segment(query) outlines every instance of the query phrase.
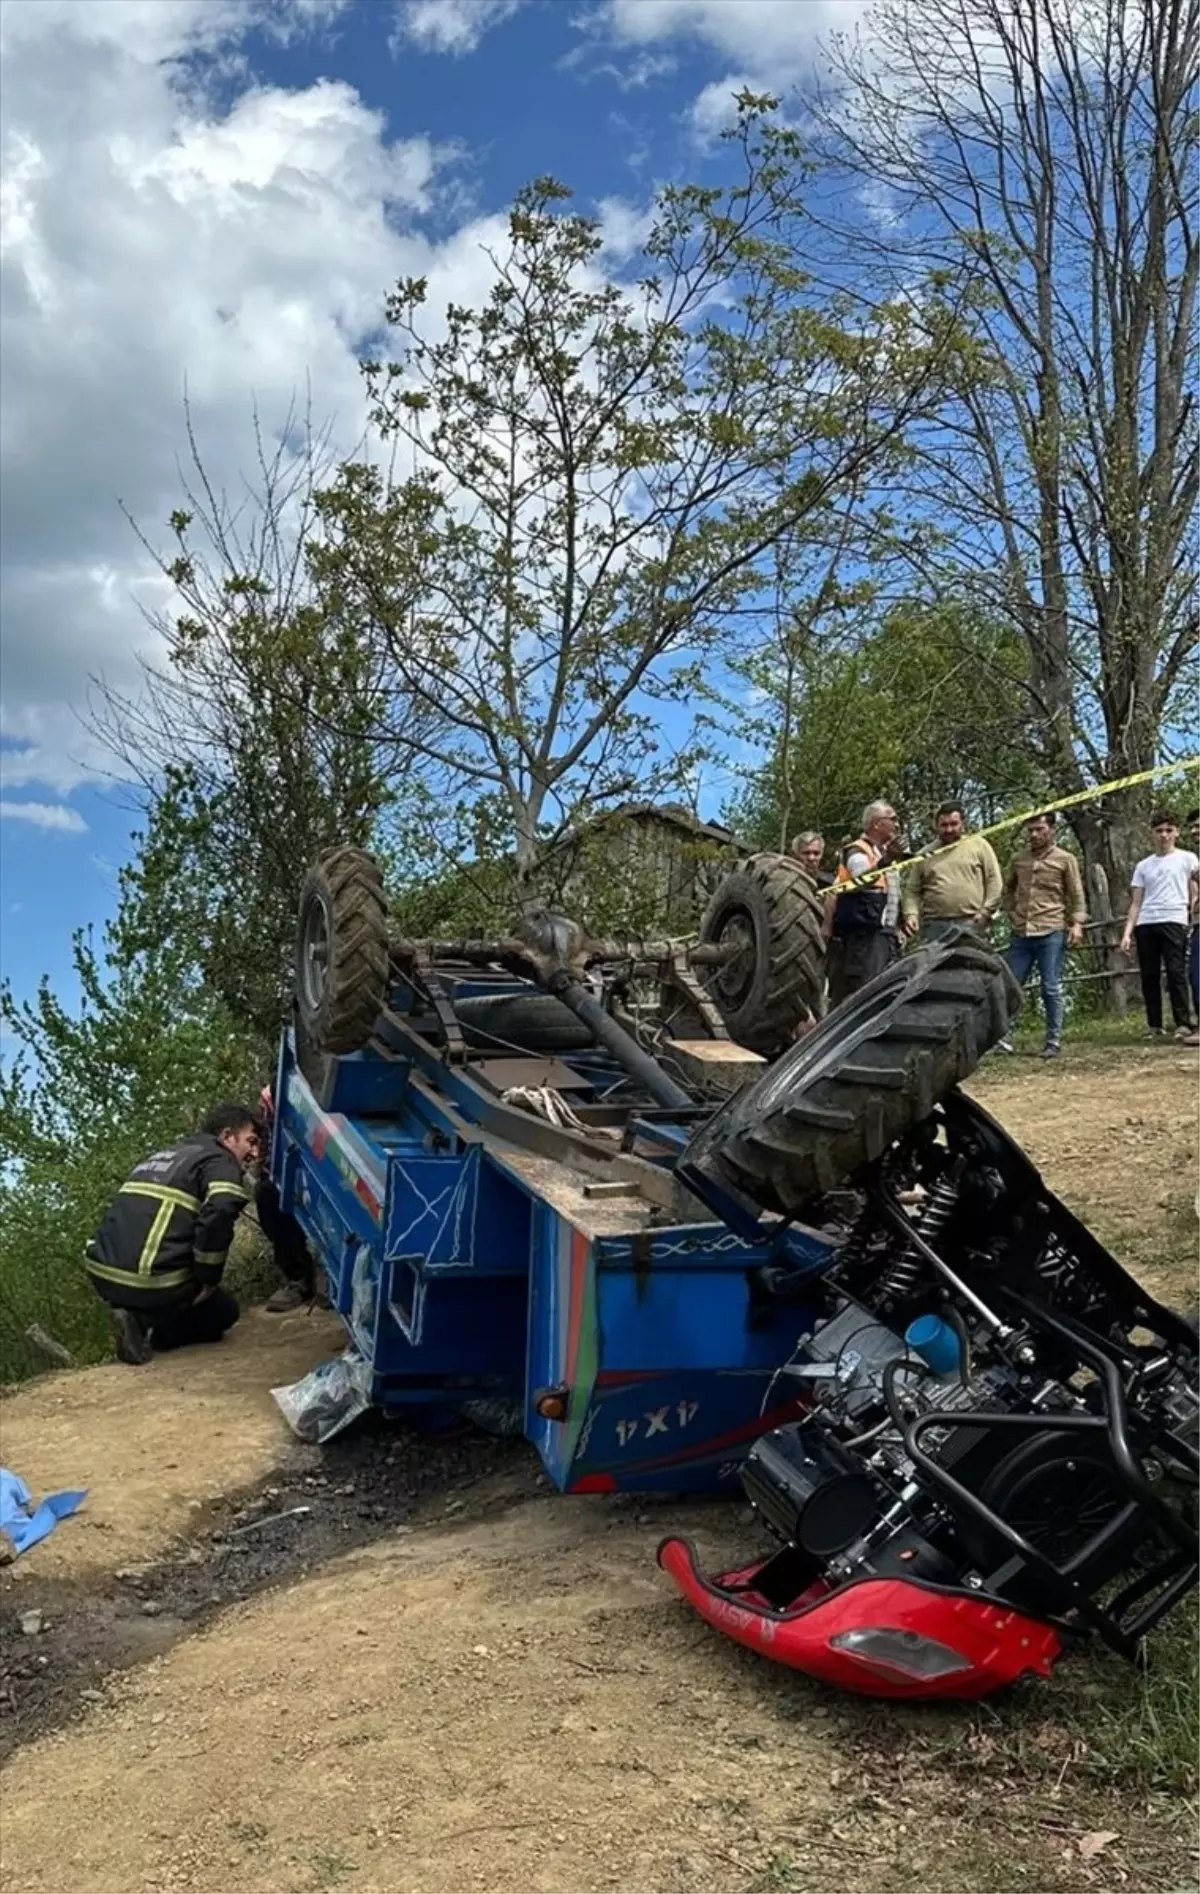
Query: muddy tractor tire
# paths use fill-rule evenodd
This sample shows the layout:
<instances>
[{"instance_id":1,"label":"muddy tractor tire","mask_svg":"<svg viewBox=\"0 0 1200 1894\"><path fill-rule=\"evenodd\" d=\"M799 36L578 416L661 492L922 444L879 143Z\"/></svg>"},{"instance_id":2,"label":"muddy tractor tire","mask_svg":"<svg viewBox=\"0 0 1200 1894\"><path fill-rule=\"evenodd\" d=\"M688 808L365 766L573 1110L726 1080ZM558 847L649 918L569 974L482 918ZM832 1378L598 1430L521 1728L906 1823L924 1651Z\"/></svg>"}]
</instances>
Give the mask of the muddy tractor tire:
<instances>
[{"instance_id":1,"label":"muddy tractor tire","mask_svg":"<svg viewBox=\"0 0 1200 1894\"><path fill-rule=\"evenodd\" d=\"M343 846L324 853L309 871L301 895L295 963L295 992L301 1027L313 1050L342 1055L360 1049L369 1039L388 994L389 954L385 901L379 869L371 856L357 847Z\"/></svg>"},{"instance_id":2,"label":"muddy tractor tire","mask_svg":"<svg viewBox=\"0 0 1200 1894\"><path fill-rule=\"evenodd\" d=\"M782 855L762 853L740 862L718 883L700 924L700 941L705 944L736 944L738 951L729 962L715 970L707 983L733 1040L770 1059L790 1045L798 1022L821 1017L824 1006L825 951L821 931L823 905L815 883L796 862Z\"/></svg>"},{"instance_id":3,"label":"muddy tractor tire","mask_svg":"<svg viewBox=\"0 0 1200 1894\"><path fill-rule=\"evenodd\" d=\"M820 1195L849 1182L934 1111L935 1105L974 1070L986 1052L1007 1034L1020 1006L1020 990L1004 962L984 947L959 938L931 945L903 958L841 1004L754 1083L735 1096L697 1133L681 1159L681 1175L730 1191L768 1210L793 1214Z\"/></svg>"},{"instance_id":4,"label":"muddy tractor tire","mask_svg":"<svg viewBox=\"0 0 1200 1894\"><path fill-rule=\"evenodd\" d=\"M507 1050L550 1053L581 1050L594 1046L593 1034L560 1000L551 994L531 990L527 993L506 993L469 996L456 1002L454 1009L468 1047L501 1055Z\"/></svg>"}]
</instances>

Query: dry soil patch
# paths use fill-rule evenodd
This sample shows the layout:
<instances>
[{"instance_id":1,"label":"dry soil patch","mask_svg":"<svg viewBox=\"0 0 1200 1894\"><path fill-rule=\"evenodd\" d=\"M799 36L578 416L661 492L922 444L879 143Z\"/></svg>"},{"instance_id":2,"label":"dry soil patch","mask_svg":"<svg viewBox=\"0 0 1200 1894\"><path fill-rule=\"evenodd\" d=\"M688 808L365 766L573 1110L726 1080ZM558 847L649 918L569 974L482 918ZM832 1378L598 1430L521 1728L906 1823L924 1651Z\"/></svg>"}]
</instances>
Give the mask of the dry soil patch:
<instances>
[{"instance_id":1,"label":"dry soil patch","mask_svg":"<svg viewBox=\"0 0 1200 1894\"><path fill-rule=\"evenodd\" d=\"M0 1457L35 1493L84 1486L90 1497L80 1513L12 1567L16 1584L47 1578L80 1580L158 1556L202 1514L207 1504L264 1480L291 1452L291 1439L269 1388L296 1379L340 1345L344 1332L334 1316L302 1312L279 1317L252 1310L220 1345L167 1354L136 1370L113 1364L49 1375L7 1395L0 1404Z\"/></svg>"},{"instance_id":2,"label":"dry soil patch","mask_svg":"<svg viewBox=\"0 0 1200 1894\"><path fill-rule=\"evenodd\" d=\"M282 1888L539 1894L568 1889L705 1889L744 1884L773 1849L822 1863L828 1886L874 1886L869 1865L831 1835L830 1755L821 1733L831 1714L810 1691L807 1722L782 1721L772 1705L780 1682L764 1669L719 1648L661 1584L644 1528L581 1501L527 1505L488 1525L415 1534L341 1562L287 1592L238 1609L113 1685L82 1724L25 1748L5 1772L2 1888L28 1894L126 1894L129 1889L277 1892Z\"/></svg>"},{"instance_id":3,"label":"dry soil patch","mask_svg":"<svg viewBox=\"0 0 1200 1894\"><path fill-rule=\"evenodd\" d=\"M187 1598L189 1559L210 1585L202 1536L253 1547L252 1596L230 1589L210 1613L187 1622L177 1601L165 1649L96 1680L70 1722L24 1744L3 1773L0 1884L4 1894L316 1894L577 1894L618 1888L644 1894L801 1894L806 1891L1162 1889L1186 1884L1188 1837L1179 1811L1133 1795L1103 1799L1076 1787L1069 1748L1053 1784L988 1775L972 1790L939 1754L990 1740L969 1711L898 1711L837 1698L720 1640L687 1611L653 1565L654 1542L665 1527L692 1529L710 1561L750 1544L742 1509L529 1498L522 1460L412 1462L409 1449L344 1445L341 1459L297 1463L267 1390L326 1353L337 1329L257 1316L230 1346L132 1372L112 1367L45 1382L4 1403L5 1455L35 1485L90 1483L92 1506L19 1566L22 1604L34 1578L60 1579L74 1654L111 1650L96 1600L111 1596L114 1567L172 1553L171 1574L152 1574L168 1601ZM990 1064L978 1093L1042 1165L1049 1183L1153 1282L1156 1246L1195 1180L1196 1063L1168 1053L1051 1068ZM235 1523L297 1499L313 1502L299 1525L231 1540ZM425 1510L402 1510L417 1475L432 1477ZM374 1544L334 1557L362 1516ZM1183 1272L1177 1260L1155 1286L1179 1294ZM228 1518L229 1494L263 1482Z\"/></svg>"},{"instance_id":4,"label":"dry soil patch","mask_svg":"<svg viewBox=\"0 0 1200 1894\"><path fill-rule=\"evenodd\" d=\"M1157 1046L1144 1054L1096 1057L1085 1050L1076 1064L1069 1049L1062 1065L1044 1066L1021 1058L1003 1062L994 1055L970 1088L1034 1158L1049 1184L1147 1286L1167 1299L1188 1306L1196 1297L1196 1242L1188 1240L1181 1260L1178 1229L1166 1229L1171 1215L1194 1202L1197 1185L1198 1069L1196 1055Z\"/></svg>"},{"instance_id":5,"label":"dry soil patch","mask_svg":"<svg viewBox=\"0 0 1200 1894\"><path fill-rule=\"evenodd\" d=\"M110 1680L76 1724L26 1745L3 1774L1 1894L416 1894L820 1894L908 1894L908 1890L1152 1890L1184 1883L1162 1874L1183 1859L1186 1837L1166 1833L1160 1809L1068 1795L1031 1808L1010 1779L967 1790L925 1745L978 1741L969 1711L906 1713L838 1698L719 1639L685 1610L654 1569L649 1549L663 1524L694 1529L718 1556L745 1542L736 1509L661 1507L644 1516L601 1502L550 1499L459 1528L433 1524L339 1560L296 1585L233 1608L159 1657ZM1079 1848L1103 1826L1114 1831L1105 1863L1093 1865Z\"/></svg>"}]
</instances>

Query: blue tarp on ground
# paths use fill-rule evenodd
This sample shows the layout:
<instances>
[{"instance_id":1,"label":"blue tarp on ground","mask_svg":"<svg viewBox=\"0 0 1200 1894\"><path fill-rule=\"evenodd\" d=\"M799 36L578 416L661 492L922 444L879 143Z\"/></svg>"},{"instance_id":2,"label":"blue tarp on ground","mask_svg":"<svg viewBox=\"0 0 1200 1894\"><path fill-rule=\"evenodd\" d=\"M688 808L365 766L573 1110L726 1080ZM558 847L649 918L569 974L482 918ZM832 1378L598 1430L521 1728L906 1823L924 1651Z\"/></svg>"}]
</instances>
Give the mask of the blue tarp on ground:
<instances>
[{"instance_id":1,"label":"blue tarp on ground","mask_svg":"<svg viewBox=\"0 0 1200 1894\"><path fill-rule=\"evenodd\" d=\"M6 1468L0 1467L0 1529L11 1541L15 1554L19 1555L47 1536L61 1519L75 1512L87 1497L86 1489L61 1491L47 1496L31 1511L31 1497L28 1489L20 1477Z\"/></svg>"}]
</instances>

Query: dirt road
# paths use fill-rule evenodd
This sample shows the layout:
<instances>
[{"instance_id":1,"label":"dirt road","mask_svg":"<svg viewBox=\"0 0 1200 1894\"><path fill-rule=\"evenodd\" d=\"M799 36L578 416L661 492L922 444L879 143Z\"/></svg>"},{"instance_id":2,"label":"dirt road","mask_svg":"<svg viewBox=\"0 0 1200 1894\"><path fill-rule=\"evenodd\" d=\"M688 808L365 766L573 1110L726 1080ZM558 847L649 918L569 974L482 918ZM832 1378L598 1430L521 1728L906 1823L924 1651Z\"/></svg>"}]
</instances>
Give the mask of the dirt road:
<instances>
[{"instance_id":1,"label":"dirt road","mask_svg":"<svg viewBox=\"0 0 1200 1894\"><path fill-rule=\"evenodd\" d=\"M134 1375L109 1365L45 1377L4 1402L0 1410L6 1464L17 1466L39 1491L86 1485L91 1498L69 1533L58 1532L10 1573L16 1584L62 1577L80 1580L158 1556L213 1503L266 1479L281 1457L280 1417L268 1388L298 1378L337 1346L341 1328L335 1317L298 1314L274 1319L254 1310L247 1315L228 1349L195 1350L182 1357L160 1356Z\"/></svg>"},{"instance_id":2,"label":"dirt road","mask_svg":"<svg viewBox=\"0 0 1200 1894\"><path fill-rule=\"evenodd\" d=\"M658 1577L652 1548L664 1527L691 1529L709 1555L745 1545L740 1509L550 1498L525 1448L475 1439L435 1449L383 1430L321 1454L289 1442L266 1391L327 1352L331 1332L306 1318L253 1316L221 1350L162 1360L134 1374L114 1366L46 1380L3 1403L3 1458L36 1487L88 1483L88 1509L5 1574L0 1626L11 1756L0 1782L0 1888L8 1894L101 1894L344 1889L356 1894L603 1890L814 1890L1163 1888L1188 1880L1180 1810L1143 1793L1121 1800L1093 1786L1055 1719L1057 1682L1026 1710L1042 1757L1021 1774L972 1712L892 1712L836 1698L709 1635ZM1163 1288L1179 1294L1181 1269L1159 1237L1195 1185L1196 1063L1166 1053L1045 1073L1007 1065L981 1081L980 1093L1044 1164L1051 1182L1112 1237L1126 1226L1157 1253ZM43 1610L43 1634L21 1636L17 1613Z\"/></svg>"},{"instance_id":3,"label":"dirt road","mask_svg":"<svg viewBox=\"0 0 1200 1894\"><path fill-rule=\"evenodd\" d=\"M1078 1212L1124 1263L1165 1298L1189 1307L1196 1300L1197 1056L1167 1045L1118 1055L1084 1048L1068 1062L1029 1073L1030 1060L989 1061L972 1088L1034 1157L1052 1188ZM1187 1239L1179 1242L1179 1216L1186 1220Z\"/></svg>"}]
</instances>

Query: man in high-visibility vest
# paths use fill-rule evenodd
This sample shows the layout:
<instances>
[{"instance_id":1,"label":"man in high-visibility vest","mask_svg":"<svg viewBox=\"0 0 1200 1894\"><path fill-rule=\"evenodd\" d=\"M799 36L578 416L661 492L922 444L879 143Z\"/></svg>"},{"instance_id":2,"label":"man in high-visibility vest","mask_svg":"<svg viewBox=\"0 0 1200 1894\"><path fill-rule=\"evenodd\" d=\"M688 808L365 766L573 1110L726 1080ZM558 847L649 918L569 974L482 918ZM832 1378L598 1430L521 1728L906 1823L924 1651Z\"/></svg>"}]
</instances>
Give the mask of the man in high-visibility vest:
<instances>
[{"instance_id":1,"label":"man in high-visibility vest","mask_svg":"<svg viewBox=\"0 0 1200 1894\"><path fill-rule=\"evenodd\" d=\"M904 855L905 846L895 809L887 801L876 800L863 809L862 834L841 849L834 885L827 897L825 928L828 945L829 1000L834 1007L886 968L899 956L899 876L895 873L882 874L859 889L852 885L858 878L876 869L884 868Z\"/></svg>"},{"instance_id":2,"label":"man in high-visibility vest","mask_svg":"<svg viewBox=\"0 0 1200 1894\"><path fill-rule=\"evenodd\" d=\"M209 1113L195 1134L142 1160L122 1185L85 1253L84 1264L93 1286L109 1308L119 1358L133 1366L148 1362L154 1350L219 1340L240 1316L237 1300L220 1285L237 1218L250 1198L243 1171L260 1147L261 1125L257 1115L247 1107L224 1103Z\"/></svg>"}]
</instances>

